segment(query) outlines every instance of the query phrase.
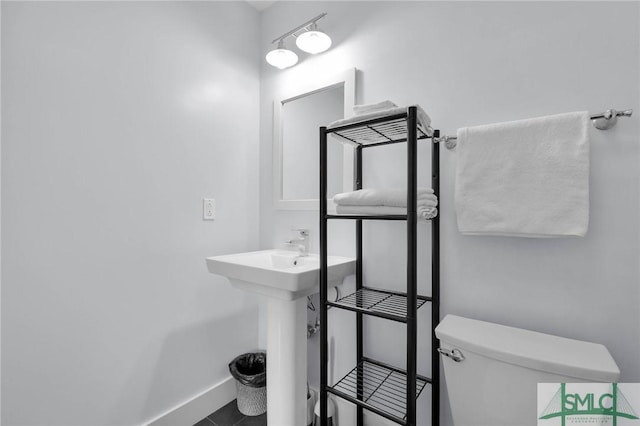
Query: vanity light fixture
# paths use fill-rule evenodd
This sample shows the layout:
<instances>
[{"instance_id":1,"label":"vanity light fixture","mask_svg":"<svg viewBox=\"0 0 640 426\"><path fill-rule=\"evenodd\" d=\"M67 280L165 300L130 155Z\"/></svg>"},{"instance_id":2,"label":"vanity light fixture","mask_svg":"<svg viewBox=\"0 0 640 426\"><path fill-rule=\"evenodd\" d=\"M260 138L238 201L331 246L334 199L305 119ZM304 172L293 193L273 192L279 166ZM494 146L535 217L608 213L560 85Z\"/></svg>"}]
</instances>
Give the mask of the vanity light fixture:
<instances>
[{"instance_id":1,"label":"vanity light fixture","mask_svg":"<svg viewBox=\"0 0 640 426\"><path fill-rule=\"evenodd\" d=\"M276 49L270 51L266 56L266 61L271 65L276 67L280 69L284 69L294 65L298 62L298 57L296 53L292 51L285 48L284 44L284 40L280 40Z\"/></svg>"},{"instance_id":2,"label":"vanity light fixture","mask_svg":"<svg viewBox=\"0 0 640 426\"><path fill-rule=\"evenodd\" d=\"M277 48L269 52L266 56L266 61L271 65L281 69L287 68L296 64L298 60L297 55L292 51L285 48L284 41L287 37L292 36L296 37L296 44L302 51L313 54L324 52L331 46L331 38L325 33L319 30L316 22L325 17L328 13L322 13L292 30L273 40L272 44L278 43Z\"/></svg>"},{"instance_id":3,"label":"vanity light fixture","mask_svg":"<svg viewBox=\"0 0 640 426\"><path fill-rule=\"evenodd\" d=\"M297 37L296 44L302 51L313 54L321 53L329 49L332 42L330 37L325 33L319 30L315 22L309 27L310 29Z\"/></svg>"}]
</instances>

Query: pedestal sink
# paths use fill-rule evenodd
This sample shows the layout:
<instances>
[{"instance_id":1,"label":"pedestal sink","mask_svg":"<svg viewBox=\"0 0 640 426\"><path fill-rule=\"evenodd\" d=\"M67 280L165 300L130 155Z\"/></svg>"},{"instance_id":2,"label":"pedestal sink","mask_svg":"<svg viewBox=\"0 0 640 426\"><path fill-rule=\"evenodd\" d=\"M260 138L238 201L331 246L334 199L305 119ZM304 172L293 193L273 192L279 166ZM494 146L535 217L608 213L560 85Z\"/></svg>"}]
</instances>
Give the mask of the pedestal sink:
<instances>
[{"instance_id":1,"label":"pedestal sink","mask_svg":"<svg viewBox=\"0 0 640 426\"><path fill-rule=\"evenodd\" d=\"M267 420L268 426L300 426L306 424L306 380L307 376L306 333L307 316L306 311L306 296L319 291L319 256L314 254L301 256L294 252L283 250L265 250L259 251L211 257L206 259L209 272L227 277L233 287L267 296L268 303L267 320ZM336 256L328 256L328 278L329 286L340 285L345 277L354 273L356 259Z\"/></svg>"}]
</instances>

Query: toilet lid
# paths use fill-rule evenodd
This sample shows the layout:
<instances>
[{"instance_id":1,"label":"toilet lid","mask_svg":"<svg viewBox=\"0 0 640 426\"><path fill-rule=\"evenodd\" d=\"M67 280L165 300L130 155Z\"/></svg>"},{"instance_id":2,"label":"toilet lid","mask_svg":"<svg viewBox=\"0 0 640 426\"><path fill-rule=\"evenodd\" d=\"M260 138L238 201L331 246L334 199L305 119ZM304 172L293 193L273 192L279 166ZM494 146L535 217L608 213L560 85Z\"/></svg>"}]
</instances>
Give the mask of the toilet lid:
<instances>
[{"instance_id":1,"label":"toilet lid","mask_svg":"<svg viewBox=\"0 0 640 426\"><path fill-rule=\"evenodd\" d=\"M575 340L547 334L451 315L447 315L436 328L435 333L440 340L455 347L508 363L546 372L597 382L617 382L621 372L605 346L594 343Z\"/></svg>"}]
</instances>

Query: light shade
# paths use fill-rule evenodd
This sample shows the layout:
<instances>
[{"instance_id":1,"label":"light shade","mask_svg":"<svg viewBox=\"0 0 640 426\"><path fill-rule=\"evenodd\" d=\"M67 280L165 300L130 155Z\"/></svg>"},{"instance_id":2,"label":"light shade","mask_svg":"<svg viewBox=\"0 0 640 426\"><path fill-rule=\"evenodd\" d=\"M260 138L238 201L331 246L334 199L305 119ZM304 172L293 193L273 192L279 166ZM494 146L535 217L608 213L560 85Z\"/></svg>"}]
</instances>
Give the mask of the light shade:
<instances>
[{"instance_id":1,"label":"light shade","mask_svg":"<svg viewBox=\"0 0 640 426\"><path fill-rule=\"evenodd\" d=\"M314 24L311 30L299 35L296 40L296 45L302 50L308 53L315 54L323 52L330 48L332 42L330 37L326 34L318 30L315 24Z\"/></svg>"},{"instance_id":2,"label":"light shade","mask_svg":"<svg viewBox=\"0 0 640 426\"><path fill-rule=\"evenodd\" d=\"M280 41L277 48L267 53L266 57L266 61L271 65L276 67L280 69L284 69L294 65L298 62L298 57L293 51L289 50L284 47L284 43Z\"/></svg>"}]
</instances>

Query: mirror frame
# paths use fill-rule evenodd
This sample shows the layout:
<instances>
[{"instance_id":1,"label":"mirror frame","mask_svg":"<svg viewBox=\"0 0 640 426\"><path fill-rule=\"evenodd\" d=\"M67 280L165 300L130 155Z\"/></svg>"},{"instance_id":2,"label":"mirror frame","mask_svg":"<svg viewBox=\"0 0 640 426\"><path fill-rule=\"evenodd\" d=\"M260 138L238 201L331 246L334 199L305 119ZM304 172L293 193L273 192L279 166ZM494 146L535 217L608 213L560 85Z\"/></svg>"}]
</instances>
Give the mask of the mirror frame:
<instances>
[{"instance_id":1,"label":"mirror frame","mask_svg":"<svg viewBox=\"0 0 640 426\"><path fill-rule=\"evenodd\" d=\"M273 174L272 179L274 208L281 210L319 210L319 199L283 199L283 146L282 131L283 105L288 102L337 86L343 85L344 89L343 115L344 119L352 116L356 98L356 69L352 68L330 77L317 81L286 96L280 97L274 101L273 128ZM354 148L344 145L343 150L343 191L353 191L354 155Z\"/></svg>"}]
</instances>

